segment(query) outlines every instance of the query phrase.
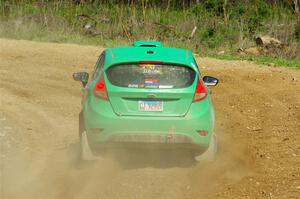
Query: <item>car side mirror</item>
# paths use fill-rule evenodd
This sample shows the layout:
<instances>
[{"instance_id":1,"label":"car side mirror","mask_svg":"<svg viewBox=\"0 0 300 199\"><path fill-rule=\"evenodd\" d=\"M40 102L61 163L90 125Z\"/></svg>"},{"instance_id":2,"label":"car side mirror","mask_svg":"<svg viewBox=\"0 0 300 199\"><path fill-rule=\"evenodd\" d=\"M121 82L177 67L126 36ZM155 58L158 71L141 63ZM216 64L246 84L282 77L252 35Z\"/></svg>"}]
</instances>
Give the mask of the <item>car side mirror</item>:
<instances>
[{"instance_id":1,"label":"car side mirror","mask_svg":"<svg viewBox=\"0 0 300 199\"><path fill-rule=\"evenodd\" d=\"M84 88L88 82L89 76L90 75L86 72L75 72L77 73L73 73L73 79L76 81L81 81L81 82Z\"/></svg>"},{"instance_id":2,"label":"car side mirror","mask_svg":"<svg viewBox=\"0 0 300 199\"><path fill-rule=\"evenodd\" d=\"M208 86L216 86L218 84L219 80L217 78L209 76L204 76L203 79L204 84Z\"/></svg>"}]
</instances>

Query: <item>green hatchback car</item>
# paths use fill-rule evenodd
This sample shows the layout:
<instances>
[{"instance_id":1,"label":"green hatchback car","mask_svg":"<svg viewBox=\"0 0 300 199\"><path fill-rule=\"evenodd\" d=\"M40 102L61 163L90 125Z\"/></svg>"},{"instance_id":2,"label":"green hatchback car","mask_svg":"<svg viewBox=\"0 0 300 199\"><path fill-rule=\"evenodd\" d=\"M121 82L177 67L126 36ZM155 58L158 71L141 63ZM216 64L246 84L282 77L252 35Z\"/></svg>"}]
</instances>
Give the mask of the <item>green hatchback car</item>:
<instances>
[{"instance_id":1,"label":"green hatchback car","mask_svg":"<svg viewBox=\"0 0 300 199\"><path fill-rule=\"evenodd\" d=\"M131 46L108 48L101 53L91 76L85 72L78 72L73 74L74 80L81 81L83 88L82 110L79 115L79 134L81 146L81 159L86 160L95 159L112 148L134 147L138 149L148 146L156 148L187 150L197 159L214 159L217 151L217 141L214 132L214 112L211 100L211 93L208 87L217 85L218 79L208 76L202 77L196 62L191 51L177 48L165 48L160 42L146 41L137 41Z\"/></svg>"}]
</instances>

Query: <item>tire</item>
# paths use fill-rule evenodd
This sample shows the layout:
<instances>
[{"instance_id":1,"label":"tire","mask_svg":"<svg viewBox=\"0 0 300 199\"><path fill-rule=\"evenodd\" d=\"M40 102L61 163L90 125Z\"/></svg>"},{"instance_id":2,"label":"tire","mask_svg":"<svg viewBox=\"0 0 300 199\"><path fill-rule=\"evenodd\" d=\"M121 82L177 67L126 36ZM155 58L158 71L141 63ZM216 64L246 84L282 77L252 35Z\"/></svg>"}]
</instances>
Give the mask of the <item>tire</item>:
<instances>
[{"instance_id":1,"label":"tire","mask_svg":"<svg viewBox=\"0 0 300 199\"><path fill-rule=\"evenodd\" d=\"M202 154L198 156L195 157L195 160L199 162L202 161L214 161L216 159L218 148L217 138L215 134L213 134L213 135L210 142L208 149Z\"/></svg>"}]
</instances>

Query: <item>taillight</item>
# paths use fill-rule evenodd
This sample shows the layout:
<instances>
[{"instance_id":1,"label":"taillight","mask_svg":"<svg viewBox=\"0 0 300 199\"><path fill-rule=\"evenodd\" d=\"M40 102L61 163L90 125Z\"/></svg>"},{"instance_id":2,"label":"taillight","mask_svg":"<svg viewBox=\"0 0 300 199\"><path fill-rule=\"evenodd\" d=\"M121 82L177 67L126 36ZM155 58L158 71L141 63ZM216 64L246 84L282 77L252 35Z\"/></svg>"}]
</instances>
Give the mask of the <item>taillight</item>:
<instances>
[{"instance_id":1,"label":"taillight","mask_svg":"<svg viewBox=\"0 0 300 199\"><path fill-rule=\"evenodd\" d=\"M95 97L106 100L108 100L108 96L107 94L106 87L103 75L101 75L98 81L95 85L94 90L93 88L93 92L95 96Z\"/></svg>"},{"instance_id":2,"label":"taillight","mask_svg":"<svg viewBox=\"0 0 300 199\"><path fill-rule=\"evenodd\" d=\"M207 95L207 91L205 86L200 76L199 76L195 92L193 102L197 102L202 100L206 98Z\"/></svg>"}]
</instances>

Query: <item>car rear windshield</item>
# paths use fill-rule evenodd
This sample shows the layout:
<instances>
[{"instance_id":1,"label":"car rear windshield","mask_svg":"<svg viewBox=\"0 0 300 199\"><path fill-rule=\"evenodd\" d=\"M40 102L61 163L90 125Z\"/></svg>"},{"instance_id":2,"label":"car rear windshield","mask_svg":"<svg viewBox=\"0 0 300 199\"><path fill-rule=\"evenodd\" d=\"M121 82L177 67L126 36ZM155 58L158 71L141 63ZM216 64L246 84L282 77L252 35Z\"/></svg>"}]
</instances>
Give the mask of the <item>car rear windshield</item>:
<instances>
[{"instance_id":1,"label":"car rear windshield","mask_svg":"<svg viewBox=\"0 0 300 199\"><path fill-rule=\"evenodd\" d=\"M139 88L182 88L189 87L194 81L196 73L193 69L183 66L178 65L146 64L123 64L121 65L116 65L111 67L106 70L106 74L110 83L116 86L122 87Z\"/></svg>"}]
</instances>

